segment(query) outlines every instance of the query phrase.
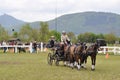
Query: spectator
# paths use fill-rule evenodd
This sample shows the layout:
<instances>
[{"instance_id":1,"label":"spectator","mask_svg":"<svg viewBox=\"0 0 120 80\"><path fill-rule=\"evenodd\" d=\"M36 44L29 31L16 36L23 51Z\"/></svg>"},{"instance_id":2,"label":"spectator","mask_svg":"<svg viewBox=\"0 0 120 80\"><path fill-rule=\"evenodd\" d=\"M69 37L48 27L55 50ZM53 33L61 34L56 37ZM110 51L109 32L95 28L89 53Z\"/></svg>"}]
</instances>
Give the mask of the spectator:
<instances>
[{"instance_id":1,"label":"spectator","mask_svg":"<svg viewBox=\"0 0 120 80\"><path fill-rule=\"evenodd\" d=\"M37 52L37 42L35 40L33 43L33 52Z\"/></svg>"},{"instance_id":2,"label":"spectator","mask_svg":"<svg viewBox=\"0 0 120 80\"><path fill-rule=\"evenodd\" d=\"M7 47L5 47L7 45L5 41L3 41L2 44L4 46L3 48L3 52L6 53Z\"/></svg>"}]
</instances>

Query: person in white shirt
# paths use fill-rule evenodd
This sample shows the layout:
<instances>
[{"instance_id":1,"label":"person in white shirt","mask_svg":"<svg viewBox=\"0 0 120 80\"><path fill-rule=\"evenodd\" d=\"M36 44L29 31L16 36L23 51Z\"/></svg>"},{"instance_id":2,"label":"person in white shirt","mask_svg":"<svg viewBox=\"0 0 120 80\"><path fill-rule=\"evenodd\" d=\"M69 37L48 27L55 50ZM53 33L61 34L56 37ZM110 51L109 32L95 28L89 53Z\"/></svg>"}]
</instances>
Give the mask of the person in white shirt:
<instances>
[{"instance_id":1,"label":"person in white shirt","mask_svg":"<svg viewBox=\"0 0 120 80\"><path fill-rule=\"evenodd\" d=\"M65 44L69 45L70 44L70 40L68 36L65 31L62 31L61 40L62 43Z\"/></svg>"}]
</instances>

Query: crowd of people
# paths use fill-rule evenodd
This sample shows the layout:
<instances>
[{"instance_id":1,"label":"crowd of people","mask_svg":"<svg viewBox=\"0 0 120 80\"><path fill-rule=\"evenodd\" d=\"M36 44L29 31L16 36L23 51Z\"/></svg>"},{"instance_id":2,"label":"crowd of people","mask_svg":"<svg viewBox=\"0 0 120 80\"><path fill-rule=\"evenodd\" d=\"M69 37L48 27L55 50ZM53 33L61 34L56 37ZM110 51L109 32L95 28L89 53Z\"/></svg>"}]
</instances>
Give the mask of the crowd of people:
<instances>
[{"instance_id":1,"label":"crowd of people","mask_svg":"<svg viewBox=\"0 0 120 80\"><path fill-rule=\"evenodd\" d=\"M3 40L5 41L0 42L0 44L1 48L0 46L1 52L2 50L4 54L5 53L8 51L11 51L15 53L15 49L14 45L19 45L17 46L26 45L30 45L30 43L22 43L24 42L18 41L13 41L11 42L7 41ZM35 53L36 53L38 44L37 43L35 40L34 42L30 42L32 43L32 50L33 48L32 52ZM26 52L26 48L24 47L19 47L17 48L19 53L22 52ZM9 46L14 46L12 47L7 47Z\"/></svg>"}]
</instances>

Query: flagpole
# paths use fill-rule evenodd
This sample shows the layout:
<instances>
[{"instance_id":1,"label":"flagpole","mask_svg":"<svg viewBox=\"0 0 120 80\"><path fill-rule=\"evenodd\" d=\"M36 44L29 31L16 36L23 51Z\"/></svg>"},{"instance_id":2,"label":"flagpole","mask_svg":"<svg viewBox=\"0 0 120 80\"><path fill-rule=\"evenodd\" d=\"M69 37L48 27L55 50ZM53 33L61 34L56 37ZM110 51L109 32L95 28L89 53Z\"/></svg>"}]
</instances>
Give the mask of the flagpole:
<instances>
[{"instance_id":1,"label":"flagpole","mask_svg":"<svg viewBox=\"0 0 120 80\"><path fill-rule=\"evenodd\" d=\"M57 2L58 4L57 0L56 0L56 4L55 13L55 29L57 32L57 27L58 25L57 22L58 24L57 19L57 7L58 9Z\"/></svg>"}]
</instances>

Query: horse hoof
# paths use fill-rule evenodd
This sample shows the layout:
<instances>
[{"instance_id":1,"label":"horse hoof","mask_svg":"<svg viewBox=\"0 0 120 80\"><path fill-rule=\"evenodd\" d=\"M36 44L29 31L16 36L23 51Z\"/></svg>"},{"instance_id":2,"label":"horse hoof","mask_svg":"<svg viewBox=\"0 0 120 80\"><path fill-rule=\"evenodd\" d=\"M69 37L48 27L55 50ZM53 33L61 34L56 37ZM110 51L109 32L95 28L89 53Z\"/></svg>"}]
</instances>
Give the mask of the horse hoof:
<instances>
[{"instance_id":1,"label":"horse hoof","mask_svg":"<svg viewBox=\"0 0 120 80\"><path fill-rule=\"evenodd\" d=\"M73 69L74 69L74 66L70 67Z\"/></svg>"},{"instance_id":2,"label":"horse hoof","mask_svg":"<svg viewBox=\"0 0 120 80\"><path fill-rule=\"evenodd\" d=\"M81 66L81 68L84 68L84 66Z\"/></svg>"},{"instance_id":3,"label":"horse hoof","mask_svg":"<svg viewBox=\"0 0 120 80\"><path fill-rule=\"evenodd\" d=\"M96 70L91 68L91 71L95 71Z\"/></svg>"},{"instance_id":4,"label":"horse hoof","mask_svg":"<svg viewBox=\"0 0 120 80\"><path fill-rule=\"evenodd\" d=\"M79 71L81 70L77 68L78 72Z\"/></svg>"},{"instance_id":5,"label":"horse hoof","mask_svg":"<svg viewBox=\"0 0 120 80\"><path fill-rule=\"evenodd\" d=\"M88 70L86 69L88 68L84 67L85 70Z\"/></svg>"}]
</instances>

